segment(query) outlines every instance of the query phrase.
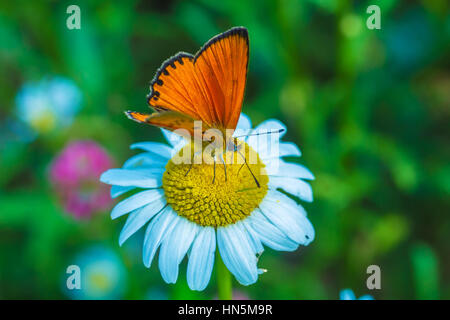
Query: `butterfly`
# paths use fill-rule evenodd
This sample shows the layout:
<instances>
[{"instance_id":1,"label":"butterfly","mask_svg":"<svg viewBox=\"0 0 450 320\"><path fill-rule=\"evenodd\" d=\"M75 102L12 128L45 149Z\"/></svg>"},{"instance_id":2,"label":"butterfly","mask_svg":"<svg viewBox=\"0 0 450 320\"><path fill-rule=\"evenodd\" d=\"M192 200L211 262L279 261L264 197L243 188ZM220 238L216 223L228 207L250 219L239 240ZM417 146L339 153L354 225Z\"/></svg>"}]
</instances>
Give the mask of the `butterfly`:
<instances>
[{"instance_id":1,"label":"butterfly","mask_svg":"<svg viewBox=\"0 0 450 320\"><path fill-rule=\"evenodd\" d=\"M165 61L157 71L155 76L150 84L150 92L147 97L148 104L156 111L150 114L131 111L125 112L128 117L133 120L171 130L184 129L193 137L195 133L194 121L202 121L202 133L209 129L218 129L225 136L226 129L235 131L241 111L246 83L249 55L249 41L248 32L245 27L235 27L212 38L194 55L184 52L180 52Z\"/></svg>"},{"instance_id":2,"label":"butterfly","mask_svg":"<svg viewBox=\"0 0 450 320\"><path fill-rule=\"evenodd\" d=\"M249 56L249 41L248 32L245 27L235 27L212 38L194 55L185 52L181 52L165 61L159 69L150 84L150 92L147 98L148 104L156 111L151 114L129 111L125 114L132 120L172 130L184 129L190 138L195 137L196 131L196 121L201 121L202 125L201 135L204 142L204 132L213 129L219 130L221 142L216 141L215 148L230 151L240 155L251 174L257 186L261 186L249 165L244 154L240 152L242 144L238 144L237 137L231 137L230 133L235 131L241 112L247 76ZM213 184L215 180L216 155L213 151L212 155L214 162L214 173ZM224 166L225 181L227 181L226 165L222 154L222 162ZM190 166L185 175L189 174L193 164L191 160Z\"/></svg>"}]
</instances>

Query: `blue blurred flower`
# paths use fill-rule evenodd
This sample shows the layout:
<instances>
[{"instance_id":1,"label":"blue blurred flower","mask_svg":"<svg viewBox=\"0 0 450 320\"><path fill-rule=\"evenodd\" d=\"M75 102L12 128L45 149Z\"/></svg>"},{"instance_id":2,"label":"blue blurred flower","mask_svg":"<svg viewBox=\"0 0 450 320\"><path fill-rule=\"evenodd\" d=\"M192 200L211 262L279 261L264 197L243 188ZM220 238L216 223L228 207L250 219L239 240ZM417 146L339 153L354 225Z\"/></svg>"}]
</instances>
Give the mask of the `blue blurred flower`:
<instances>
[{"instance_id":1,"label":"blue blurred flower","mask_svg":"<svg viewBox=\"0 0 450 320\"><path fill-rule=\"evenodd\" d=\"M82 94L80 90L72 80L60 76L51 78L45 78L38 82L29 82L24 85L17 94L16 99L16 112L18 117L39 133L45 133L57 128L65 127L71 124L74 118L81 106L82 98Z\"/></svg>"},{"instance_id":2,"label":"blue blurred flower","mask_svg":"<svg viewBox=\"0 0 450 320\"><path fill-rule=\"evenodd\" d=\"M357 299L354 293L351 289L342 289L340 293L340 300L374 300L374 298L370 295L364 295Z\"/></svg>"},{"instance_id":3,"label":"blue blurred flower","mask_svg":"<svg viewBox=\"0 0 450 320\"><path fill-rule=\"evenodd\" d=\"M87 299L91 300L112 299L118 299L122 298L126 288L126 283L127 279L125 266L115 252L109 248L99 245L87 249L77 256L74 262L75 265L79 266L81 273L81 289L67 290L68 295L74 299Z\"/></svg>"}]
</instances>

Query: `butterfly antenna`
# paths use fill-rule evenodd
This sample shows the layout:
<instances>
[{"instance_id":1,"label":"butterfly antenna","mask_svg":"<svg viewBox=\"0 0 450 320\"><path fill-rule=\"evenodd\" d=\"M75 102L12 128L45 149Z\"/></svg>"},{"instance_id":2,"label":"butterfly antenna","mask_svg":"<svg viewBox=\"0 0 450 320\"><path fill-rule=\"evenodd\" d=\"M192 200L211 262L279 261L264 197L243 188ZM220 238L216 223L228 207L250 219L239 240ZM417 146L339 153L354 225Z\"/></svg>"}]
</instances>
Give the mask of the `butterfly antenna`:
<instances>
[{"instance_id":1,"label":"butterfly antenna","mask_svg":"<svg viewBox=\"0 0 450 320\"><path fill-rule=\"evenodd\" d=\"M250 136L256 136L270 134L281 133L285 131L284 127L283 129L281 129L265 132L259 132L251 134L237 136L233 138L247 137Z\"/></svg>"},{"instance_id":2,"label":"butterfly antenna","mask_svg":"<svg viewBox=\"0 0 450 320\"><path fill-rule=\"evenodd\" d=\"M243 157L244 161L244 165L246 165L250 172L258 188L260 188L260 184L256 177L253 173L251 169L246 160L245 155L244 157L240 151L237 152ZM241 167L242 168L243 164ZM239 168L239 170L238 173L240 170Z\"/></svg>"}]
</instances>

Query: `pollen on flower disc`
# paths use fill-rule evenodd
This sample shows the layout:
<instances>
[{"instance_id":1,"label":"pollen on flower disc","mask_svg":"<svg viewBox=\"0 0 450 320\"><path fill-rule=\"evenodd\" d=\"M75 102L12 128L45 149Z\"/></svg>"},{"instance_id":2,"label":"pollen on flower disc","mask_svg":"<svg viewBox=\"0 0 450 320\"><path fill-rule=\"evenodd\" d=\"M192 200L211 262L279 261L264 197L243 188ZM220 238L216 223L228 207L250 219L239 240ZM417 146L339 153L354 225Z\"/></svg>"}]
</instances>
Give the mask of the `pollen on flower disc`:
<instances>
[{"instance_id":1,"label":"pollen on flower disc","mask_svg":"<svg viewBox=\"0 0 450 320\"><path fill-rule=\"evenodd\" d=\"M232 224L249 216L258 206L266 195L268 187L268 177L264 165L255 151L244 142L239 141L237 150L224 153L218 157L215 164L211 154L203 152L196 155L193 143L184 148L167 163L163 178L163 186L167 203L180 215L200 225L218 227ZM179 161L183 152L190 153L189 160L183 163Z\"/></svg>"}]
</instances>

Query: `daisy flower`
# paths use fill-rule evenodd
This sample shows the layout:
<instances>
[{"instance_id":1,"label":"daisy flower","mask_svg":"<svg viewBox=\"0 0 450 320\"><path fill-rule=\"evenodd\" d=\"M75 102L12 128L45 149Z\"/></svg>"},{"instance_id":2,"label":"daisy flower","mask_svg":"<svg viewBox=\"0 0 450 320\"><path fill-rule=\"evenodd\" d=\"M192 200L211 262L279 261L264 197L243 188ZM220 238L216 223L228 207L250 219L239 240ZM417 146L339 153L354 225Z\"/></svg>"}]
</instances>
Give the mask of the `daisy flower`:
<instances>
[{"instance_id":1,"label":"daisy flower","mask_svg":"<svg viewBox=\"0 0 450 320\"><path fill-rule=\"evenodd\" d=\"M281 159L286 156L301 156L300 150L294 143L278 141L287 130L282 123L276 120L267 120L252 130L249 117L241 114L234 136L248 160L247 168L242 164L228 162L229 157L222 157L222 163L176 164L175 157L181 153L189 142L172 132L161 129L170 145L153 142L134 143L131 148L145 151L128 159L120 169L111 169L102 174L100 181L112 185L110 196L114 198L137 188L143 189L118 203L111 212L112 220L129 213L119 238L120 245L147 223L143 248L143 262L146 267L150 267L159 248L159 269L164 280L168 283L176 283L181 260L188 254L187 281L191 290L203 290L209 282L213 268L216 249L226 267L243 286L256 283L259 274L265 271L257 266L258 258L266 246L278 251L294 251L301 245L307 246L314 238L314 230L302 206L284 193L290 194L310 203L313 199L310 185L303 180L314 180L312 173L302 165L286 162ZM275 135L255 135L268 130L280 133ZM235 159L240 151L228 151ZM270 144L266 141L268 136L271 140ZM276 143L278 150L272 148Z\"/></svg>"}]
</instances>

